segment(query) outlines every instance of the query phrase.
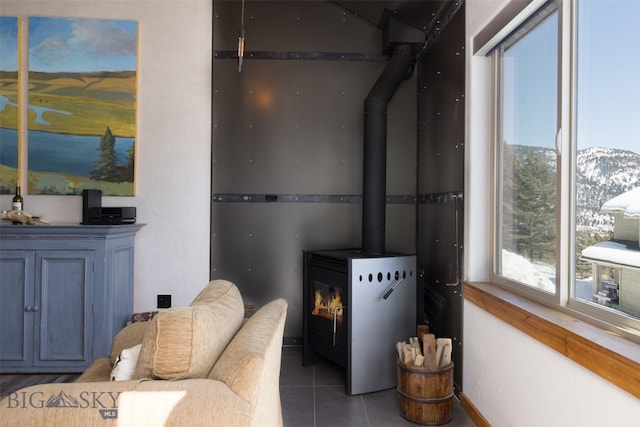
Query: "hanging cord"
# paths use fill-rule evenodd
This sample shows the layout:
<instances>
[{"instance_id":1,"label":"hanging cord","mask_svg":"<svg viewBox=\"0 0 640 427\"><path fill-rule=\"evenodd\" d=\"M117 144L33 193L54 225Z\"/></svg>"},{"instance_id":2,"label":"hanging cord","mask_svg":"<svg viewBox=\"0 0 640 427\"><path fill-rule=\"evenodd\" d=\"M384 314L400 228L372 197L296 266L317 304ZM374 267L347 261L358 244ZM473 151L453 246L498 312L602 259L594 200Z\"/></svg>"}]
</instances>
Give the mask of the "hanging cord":
<instances>
[{"instance_id":1,"label":"hanging cord","mask_svg":"<svg viewBox=\"0 0 640 427\"><path fill-rule=\"evenodd\" d=\"M245 33L244 26L244 0L242 0L241 24L239 33L238 42L238 72L242 72L242 68L244 52Z\"/></svg>"}]
</instances>

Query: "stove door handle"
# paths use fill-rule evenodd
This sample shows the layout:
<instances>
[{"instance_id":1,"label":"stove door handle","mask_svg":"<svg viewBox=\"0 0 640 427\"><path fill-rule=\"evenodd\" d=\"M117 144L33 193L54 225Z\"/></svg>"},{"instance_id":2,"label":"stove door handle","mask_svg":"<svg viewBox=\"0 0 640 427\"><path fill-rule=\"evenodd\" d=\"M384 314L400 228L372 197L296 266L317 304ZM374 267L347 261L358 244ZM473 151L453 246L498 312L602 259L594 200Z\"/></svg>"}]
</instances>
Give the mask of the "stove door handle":
<instances>
[{"instance_id":1,"label":"stove door handle","mask_svg":"<svg viewBox=\"0 0 640 427\"><path fill-rule=\"evenodd\" d=\"M333 332L332 343L334 348L336 343L337 323L337 314L338 310L341 310L347 307L345 306L339 306L334 308L333 313Z\"/></svg>"},{"instance_id":2,"label":"stove door handle","mask_svg":"<svg viewBox=\"0 0 640 427\"><path fill-rule=\"evenodd\" d=\"M404 279L402 277L397 280L397 282L384 294L383 299L385 299L386 300L396 288Z\"/></svg>"}]
</instances>

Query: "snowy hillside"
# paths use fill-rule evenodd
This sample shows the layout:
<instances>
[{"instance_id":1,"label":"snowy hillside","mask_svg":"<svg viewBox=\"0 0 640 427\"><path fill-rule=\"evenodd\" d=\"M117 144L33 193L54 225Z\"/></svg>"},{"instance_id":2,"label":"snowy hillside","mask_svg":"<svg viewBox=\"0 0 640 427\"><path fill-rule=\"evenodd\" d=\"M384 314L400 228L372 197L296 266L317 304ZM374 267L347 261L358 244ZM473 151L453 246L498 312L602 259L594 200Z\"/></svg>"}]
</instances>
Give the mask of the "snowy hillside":
<instances>
[{"instance_id":1,"label":"snowy hillside","mask_svg":"<svg viewBox=\"0 0 640 427\"><path fill-rule=\"evenodd\" d=\"M599 212L604 203L625 192L640 186L640 154L624 150L594 147L578 151L577 162L577 182L576 205L578 214L577 225L578 229L587 229L605 232L613 230L613 215ZM522 162L530 150L534 150L552 169L555 173L556 167L555 163L556 157L554 150L540 147L512 146L513 150L517 159Z\"/></svg>"}]
</instances>

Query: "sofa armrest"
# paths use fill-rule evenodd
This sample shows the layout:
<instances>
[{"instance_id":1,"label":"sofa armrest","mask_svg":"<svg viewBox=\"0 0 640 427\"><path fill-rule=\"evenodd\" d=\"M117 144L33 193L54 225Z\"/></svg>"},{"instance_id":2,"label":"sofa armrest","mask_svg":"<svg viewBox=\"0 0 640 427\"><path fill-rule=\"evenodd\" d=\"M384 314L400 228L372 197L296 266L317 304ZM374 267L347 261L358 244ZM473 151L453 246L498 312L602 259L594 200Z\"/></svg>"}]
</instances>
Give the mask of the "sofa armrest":
<instances>
[{"instance_id":1,"label":"sofa armrest","mask_svg":"<svg viewBox=\"0 0 640 427\"><path fill-rule=\"evenodd\" d=\"M248 319L229 344L214 366L209 377L223 382L235 393L247 401L255 409L258 419L273 420L280 420L266 425L282 425L282 420L279 384L282 346L284 327L287 311L287 302L283 299L278 299L265 305Z\"/></svg>"},{"instance_id":2,"label":"sofa armrest","mask_svg":"<svg viewBox=\"0 0 640 427\"><path fill-rule=\"evenodd\" d=\"M110 361L112 367L123 349L126 349L142 343L145 334L149 327L149 322L135 322L127 325L116 335L112 341L110 353Z\"/></svg>"}]
</instances>

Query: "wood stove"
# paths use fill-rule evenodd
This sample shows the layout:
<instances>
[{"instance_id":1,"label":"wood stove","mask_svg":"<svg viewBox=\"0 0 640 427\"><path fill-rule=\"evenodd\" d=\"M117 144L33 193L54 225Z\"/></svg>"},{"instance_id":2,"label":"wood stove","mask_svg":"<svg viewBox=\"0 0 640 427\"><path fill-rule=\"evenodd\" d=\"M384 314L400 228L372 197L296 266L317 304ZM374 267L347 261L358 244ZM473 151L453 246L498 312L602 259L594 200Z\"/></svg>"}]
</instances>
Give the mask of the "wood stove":
<instances>
[{"instance_id":1,"label":"wood stove","mask_svg":"<svg viewBox=\"0 0 640 427\"><path fill-rule=\"evenodd\" d=\"M303 325L304 329L304 365L308 366L327 359L346 369L346 394L353 395L385 390L396 386L396 354L395 343L415 335L416 315L416 259L414 255L389 254L382 256L366 256L360 250L348 250L310 251L304 253Z\"/></svg>"},{"instance_id":2,"label":"wood stove","mask_svg":"<svg viewBox=\"0 0 640 427\"><path fill-rule=\"evenodd\" d=\"M385 252L386 166L387 134L387 107L399 85L413 74L417 52L425 40L425 32L400 20L390 11L385 10L380 25L383 32L383 52L391 55L388 63L366 98L364 104L363 202L362 249L348 250L309 251L304 253L303 323L304 333L304 362L306 366L326 358L345 368L347 395L375 392L396 386L396 343L415 335L417 298L416 293L416 256Z\"/></svg>"}]
</instances>

